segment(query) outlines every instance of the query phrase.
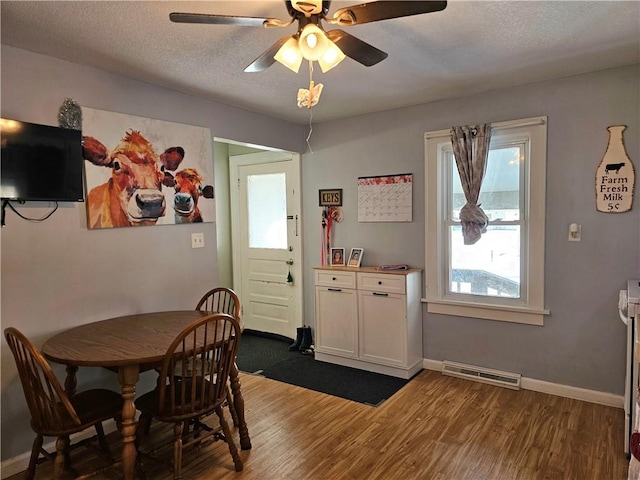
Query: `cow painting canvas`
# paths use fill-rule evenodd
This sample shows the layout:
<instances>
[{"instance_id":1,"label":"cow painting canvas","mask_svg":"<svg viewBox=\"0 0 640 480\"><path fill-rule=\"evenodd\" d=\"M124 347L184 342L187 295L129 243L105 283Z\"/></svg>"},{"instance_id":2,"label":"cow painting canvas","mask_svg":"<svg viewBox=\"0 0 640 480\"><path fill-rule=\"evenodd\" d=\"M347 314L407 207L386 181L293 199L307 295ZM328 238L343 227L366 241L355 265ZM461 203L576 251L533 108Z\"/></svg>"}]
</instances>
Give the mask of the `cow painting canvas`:
<instances>
[{"instance_id":1,"label":"cow painting canvas","mask_svg":"<svg viewBox=\"0 0 640 480\"><path fill-rule=\"evenodd\" d=\"M215 205L213 185L213 165L211 135L208 128L193 126L82 107L83 149L87 195L87 220L89 229L138 226L176 224L215 221Z\"/></svg>"}]
</instances>

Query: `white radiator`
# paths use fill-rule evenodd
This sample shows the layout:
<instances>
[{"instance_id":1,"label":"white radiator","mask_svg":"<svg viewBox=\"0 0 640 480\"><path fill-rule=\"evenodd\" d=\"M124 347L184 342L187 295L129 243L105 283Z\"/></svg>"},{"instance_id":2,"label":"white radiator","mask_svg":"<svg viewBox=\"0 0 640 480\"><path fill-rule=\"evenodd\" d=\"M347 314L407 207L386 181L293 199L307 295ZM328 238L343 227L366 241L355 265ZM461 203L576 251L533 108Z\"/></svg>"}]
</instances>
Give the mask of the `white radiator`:
<instances>
[{"instance_id":1,"label":"white radiator","mask_svg":"<svg viewBox=\"0 0 640 480\"><path fill-rule=\"evenodd\" d=\"M442 369L442 374L473 380L480 382L504 387L517 390L520 390L521 375L512 373L494 370L476 366L444 361Z\"/></svg>"}]
</instances>

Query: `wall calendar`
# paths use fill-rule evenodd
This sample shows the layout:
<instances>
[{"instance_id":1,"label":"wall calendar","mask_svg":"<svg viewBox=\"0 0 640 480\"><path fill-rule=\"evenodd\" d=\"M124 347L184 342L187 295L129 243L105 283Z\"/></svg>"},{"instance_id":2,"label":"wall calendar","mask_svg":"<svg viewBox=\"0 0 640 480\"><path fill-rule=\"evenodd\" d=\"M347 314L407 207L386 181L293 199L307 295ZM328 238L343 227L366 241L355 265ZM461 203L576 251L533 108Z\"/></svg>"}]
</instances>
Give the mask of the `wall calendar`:
<instances>
[{"instance_id":1,"label":"wall calendar","mask_svg":"<svg viewBox=\"0 0 640 480\"><path fill-rule=\"evenodd\" d=\"M397 174L394 175L359 177L357 181L358 189L358 222L412 222L412 174Z\"/></svg>"}]
</instances>

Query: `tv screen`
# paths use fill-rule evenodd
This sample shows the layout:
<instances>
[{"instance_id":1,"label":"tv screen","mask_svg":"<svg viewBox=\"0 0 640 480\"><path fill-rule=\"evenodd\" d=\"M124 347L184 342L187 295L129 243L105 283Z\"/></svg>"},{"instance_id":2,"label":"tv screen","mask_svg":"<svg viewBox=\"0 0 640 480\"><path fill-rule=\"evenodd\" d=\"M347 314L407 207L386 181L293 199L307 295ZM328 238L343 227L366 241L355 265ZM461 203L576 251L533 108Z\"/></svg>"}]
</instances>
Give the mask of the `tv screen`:
<instances>
[{"instance_id":1,"label":"tv screen","mask_svg":"<svg viewBox=\"0 0 640 480\"><path fill-rule=\"evenodd\" d=\"M0 198L21 201L46 201L79 202L84 201L84 193L82 171L83 166L82 143L82 135L80 131L1 118L0 123L1 144L0 157Z\"/></svg>"}]
</instances>

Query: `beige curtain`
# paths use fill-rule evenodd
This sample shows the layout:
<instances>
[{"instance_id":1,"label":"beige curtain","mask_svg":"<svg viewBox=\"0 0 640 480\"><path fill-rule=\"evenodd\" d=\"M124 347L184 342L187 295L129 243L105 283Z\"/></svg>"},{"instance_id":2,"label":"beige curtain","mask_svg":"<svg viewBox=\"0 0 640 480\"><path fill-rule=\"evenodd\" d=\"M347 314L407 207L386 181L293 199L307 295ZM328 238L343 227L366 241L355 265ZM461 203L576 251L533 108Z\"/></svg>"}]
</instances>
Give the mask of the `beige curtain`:
<instances>
[{"instance_id":1,"label":"beige curtain","mask_svg":"<svg viewBox=\"0 0 640 480\"><path fill-rule=\"evenodd\" d=\"M477 203L483 179L485 173L491 135L491 124L480 124L475 126L455 126L451 128L451 137L456 163L465 197L467 201L460 213L460 220L465 245L474 245L481 237L482 233L486 233L486 228L489 222L487 216Z\"/></svg>"}]
</instances>

